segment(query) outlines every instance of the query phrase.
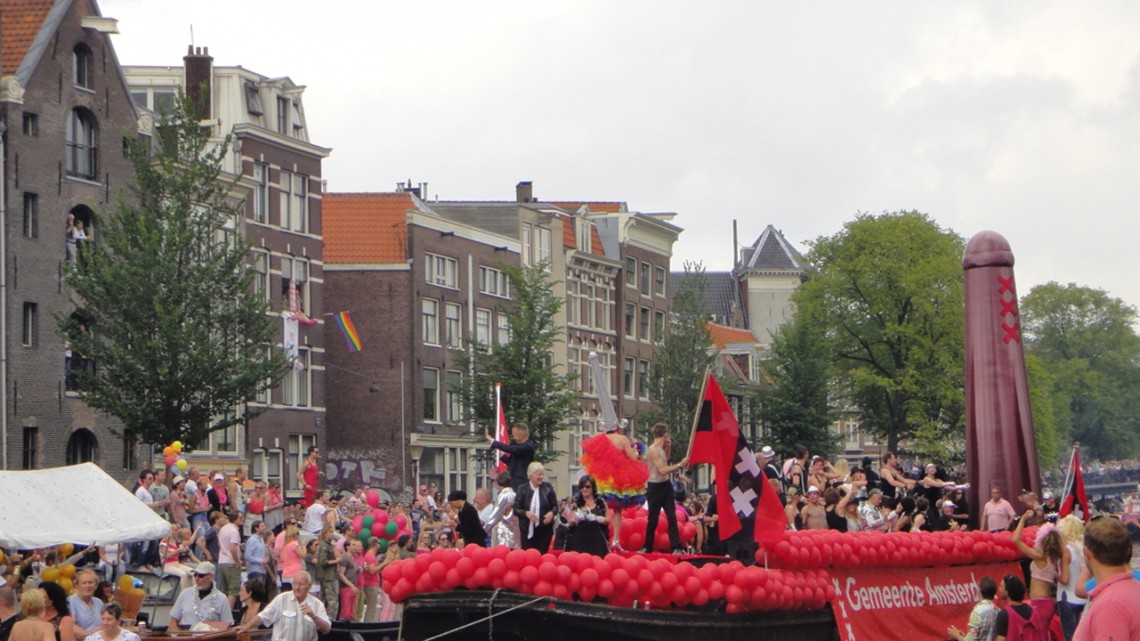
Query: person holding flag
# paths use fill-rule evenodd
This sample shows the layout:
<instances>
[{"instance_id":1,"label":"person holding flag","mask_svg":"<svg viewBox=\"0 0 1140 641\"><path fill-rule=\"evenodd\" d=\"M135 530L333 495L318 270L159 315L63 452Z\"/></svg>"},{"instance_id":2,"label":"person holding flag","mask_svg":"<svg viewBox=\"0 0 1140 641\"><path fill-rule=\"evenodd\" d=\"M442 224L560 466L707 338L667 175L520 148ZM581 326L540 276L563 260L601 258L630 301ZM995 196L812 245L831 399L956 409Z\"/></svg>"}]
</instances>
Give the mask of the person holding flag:
<instances>
[{"instance_id":1,"label":"person holding flag","mask_svg":"<svg viewBox=\"0 0 1140 641\"><path fill-rule=\"evenodd\" d=\"M651 553L654 548L654 538L660 511L664 508L668 529L669 540L674 555L682 552L676 516L675 496L670 474L688 465L689 457L685 456L678 464L668 465L669 451L671 443L668 426L664 423L656 423L652 428L653 442L645 452L649 468L646 495L648 502L648 518L644 553Z\"/></svg>"},{"instance_id":2,"label":"person holding flag","mask_svg":"<svg viewBox=\"0 0 1140 641\"><path fill-rule=\"evenodd\" d=\"M490 444L490 448L509 454L507 469L511 476L511 487L516 490L521 486L528 483L527 469L535 458L535 447L529 440L529 427L524 423L518 422L511 426L511 432L514 442L513 444L506 443L491 437L490 433L485 430L485 438Z\"/></svg>"}]
</instances>

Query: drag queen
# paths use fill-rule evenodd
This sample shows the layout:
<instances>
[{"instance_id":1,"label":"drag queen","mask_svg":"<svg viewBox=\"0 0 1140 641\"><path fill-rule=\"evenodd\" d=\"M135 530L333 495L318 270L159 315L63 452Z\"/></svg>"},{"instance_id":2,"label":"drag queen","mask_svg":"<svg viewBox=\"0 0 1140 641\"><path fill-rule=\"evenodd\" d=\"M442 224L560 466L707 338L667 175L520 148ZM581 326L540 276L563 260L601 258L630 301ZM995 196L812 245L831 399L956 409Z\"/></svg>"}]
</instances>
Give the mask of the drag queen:
<instances>
[{"instance_id":1,"label":"drag queen","mask_svg":"<svg viewBox=\"0 0 1140 641\"><path fill-rule=\"evenodd\" d=\"M627 507L639 505L645 502L645 490L648 477L648 467L640 458L639 454L626 436L620 432L628 423L623 419L609 431L594 436L582 443L583 452L580 462L588 474L596 480L598 494L612 511L613 534L612 549L620 551L621 510Z\"/></svg>"},{"instance_id":2,"label":"drag queen","mask_svg":"<svg viewBox=\"0 0 1140 641\"><path fill-rule=\"evenodd\" d=\"M519 549L521 542L518 524L518 520L514 514L514 508L516 493L511 487L511 476L508 471L499 472L496 482L501 489L492 507L490 514L484 523L484 529L489 533L491 546L505 545L511 549Z\"/></svg>"}]
</instances>

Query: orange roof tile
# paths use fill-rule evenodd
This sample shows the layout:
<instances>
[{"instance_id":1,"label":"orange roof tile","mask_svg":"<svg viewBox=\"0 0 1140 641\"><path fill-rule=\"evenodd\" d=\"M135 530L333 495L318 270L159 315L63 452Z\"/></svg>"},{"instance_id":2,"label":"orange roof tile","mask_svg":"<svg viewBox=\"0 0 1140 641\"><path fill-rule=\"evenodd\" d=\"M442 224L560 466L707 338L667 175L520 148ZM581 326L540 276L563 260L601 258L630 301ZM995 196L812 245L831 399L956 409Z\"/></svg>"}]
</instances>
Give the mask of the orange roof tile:
<instances>
[{"instance_id":1,"label":"orange roof tile","mask_svg":"<svg viewBox=\"0 0 1140 641\"><path fill-rule=\"evenodd\" d=\"M749 330L734 328L709 322L707 325L710 331L712 340L717 349L721 350L725 349L728 344L749 343L757 343L759 342Z\"/></svg>"},{"instance_id":2,"label":"orange roof tile","mask_svg":"<svg viewBox=\"0 0 1140 641\"><path fill-rule=\"evenodd\" d=\"M596 213L618 213L624 211L625 203L621 202L596 202L583 201L579 202L558 202L550 203L560 208L575 211L583 206L587 206L590 211Z\"/></svg>"},{"instance_id":3,"label":"orange roof tile","mask_svg":"<svg viewBox=\"0 0 1140 641\"><path fill-rule=\"evenodd\" d=\"M563 222L563 243L565 248L573 249L577 247L576 240L574 220L572 217L564 216L560 216Z\"/></svg>"},{"instance_id":4,"label":"orange roof tile","mask_svg":"<svg viewBox=\"0 0 1140 641\"><path fill-rule=\"evenodd\" d=\"M596 226L593 222L590 223L591 231L591 252L593 255L604 256L605 253L601 242L600 235Z\"/></svg>"},{"instance_id":5,"label":"orange roof tile","mask_svg":"<svg viewBox=\"0 0 1140 641\"><path fill-rule=\"evenodd\" d=\"M324 262L329 263L349 263L382 264L401 263L407 261L406 244L406 211L415 207L410 194L406 193L328 193L323 196L322 207L322 218L324 242Z\"/></svg>"},{"instance_id":6,"label":"orange roof tile","mask_svg":"<svg viewBox=\"0 0 1140 641\"><path fill-rule=\"evenodd\" d=\"M39 31L53 5L53 0L1 0L0 5L0 75L14 75Z\"/></svg>"}]
</instances>

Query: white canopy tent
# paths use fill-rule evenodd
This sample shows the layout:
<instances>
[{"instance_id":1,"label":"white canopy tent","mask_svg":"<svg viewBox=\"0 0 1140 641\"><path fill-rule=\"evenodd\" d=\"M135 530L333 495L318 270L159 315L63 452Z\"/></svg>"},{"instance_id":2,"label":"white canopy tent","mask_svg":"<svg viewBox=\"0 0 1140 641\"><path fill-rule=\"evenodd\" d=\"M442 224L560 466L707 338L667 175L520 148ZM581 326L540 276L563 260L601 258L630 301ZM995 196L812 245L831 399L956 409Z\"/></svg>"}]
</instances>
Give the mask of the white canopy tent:
<instances>
[{"instance_id":1,"label":"white canopy tent","mask_svg":"<svg viewBox=\"0 0 1140 641\"><path fill-rule=\"evenodd\" d=\"M92 543L101 544L157 539L170 534L170 525L114 479L93 463L41 470L21 471L0 471L0 545L15 549L29 549L53 546L69 542L80 544Z\"/></svg>"}]
</instances>

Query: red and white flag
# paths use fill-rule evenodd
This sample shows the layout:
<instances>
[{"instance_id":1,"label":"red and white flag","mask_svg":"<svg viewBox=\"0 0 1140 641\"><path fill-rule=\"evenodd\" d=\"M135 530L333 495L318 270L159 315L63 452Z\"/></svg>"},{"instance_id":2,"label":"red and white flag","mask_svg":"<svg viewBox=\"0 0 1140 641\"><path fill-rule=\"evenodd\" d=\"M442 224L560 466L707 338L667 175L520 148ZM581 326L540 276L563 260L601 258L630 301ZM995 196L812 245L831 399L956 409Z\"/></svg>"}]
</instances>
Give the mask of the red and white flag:
<instances>
[{"instance_id":1,"label":"red and white flag","mask_svg":"<svg viewBox=\"0 0 1140 641\"><path fill-rule=\"evenodd\" d=\"M504 444L510 444L510 439L509 434L501 400L501 383L495 382L495 389L496 411L496 434L495 439ZM496 463L495 468L496 473L507 470L507 461L510 455L497 449L494 450Z\"/></svg>"},{"instance_id":2,"label":"red and white flag","mask_svg":"<svg viewBox=\"0 0 1140 641\"><path fill-rule=\"evenodd\" d=\"M1079 454L1074 446L1071 465L1069 473L1072 479L1071 485L1063 490L1067 493L1057 515L1062 518L1074 512L1074 507L1079 504L1083 520L1088 523L1090 516L1090 507L1083 481L1079 460Z\"/></svg>"}]
</instances>

